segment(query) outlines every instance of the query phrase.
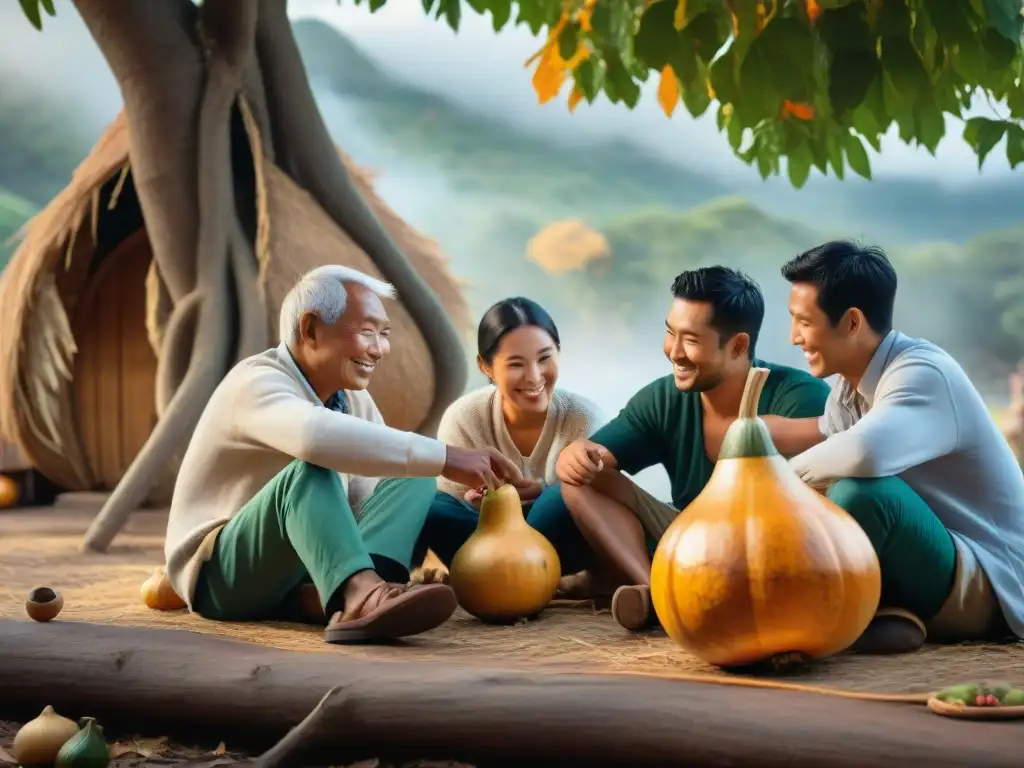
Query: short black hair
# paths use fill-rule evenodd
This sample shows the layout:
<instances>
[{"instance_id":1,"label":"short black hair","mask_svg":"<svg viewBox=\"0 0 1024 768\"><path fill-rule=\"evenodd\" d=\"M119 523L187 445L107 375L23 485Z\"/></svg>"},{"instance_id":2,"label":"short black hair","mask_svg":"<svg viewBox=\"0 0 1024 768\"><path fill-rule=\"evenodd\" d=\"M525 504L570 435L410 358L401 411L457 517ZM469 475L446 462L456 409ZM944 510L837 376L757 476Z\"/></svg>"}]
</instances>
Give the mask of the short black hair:
<instances>
[{"instance_id":1,"label":"short black hair","mask_svg":"<svg viewBox=\"0 0 1024 768\"><path fill-rule=\"evenodd\" d=\"M739 333L747 333L750 340L748 356L752 360L765 312L765 303L760 287L755 281L743 272L723 266L710 266L682 272L675 279L672 286L672 293L676 299L709 303L712 308L710 325L719 332L723 347L727 340Z\"/></svg>"},{"instance_id":2,"label":"short black hair","mask_svg":"<svg viewBox=\"0 0 1024 768\"><path fill-rule=\"evenodd\" d=\"M870 328L877 334L884 336L892 330L898 275L881 247L861 245L853 241L843 240L828 242L802 253L784 265L781 271L784 278L791 283L811 283L818 287L817 303L834 326L848 310L855 307L861 310Z\"/></svg>"},{"instance_id":3,"label":"short black hair","mask_svg":"<svg viewBox=\"0 0 1024 768\"><path fill-rule=\"evenodd\" d=\"M536 326L547 332L554 341L556 348L560 348L560 337L554 322L548 313L534 301L523 297L512 297L495 303L485 312L478 326L478 354L488 365L492 364L494 357L503 338L512 331L525 326Z\"/></svg>"}]
</instances>

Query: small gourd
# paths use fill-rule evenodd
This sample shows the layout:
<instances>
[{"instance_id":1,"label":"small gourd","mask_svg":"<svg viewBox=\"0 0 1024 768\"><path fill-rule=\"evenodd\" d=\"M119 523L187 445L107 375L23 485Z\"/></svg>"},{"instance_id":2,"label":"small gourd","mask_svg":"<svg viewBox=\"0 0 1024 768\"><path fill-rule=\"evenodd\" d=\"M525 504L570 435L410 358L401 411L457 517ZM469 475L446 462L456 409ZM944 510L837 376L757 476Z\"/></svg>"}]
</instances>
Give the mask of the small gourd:
<instances>
[{"instance_id":1,"label":"small gourd","mask_svg":"<svg viewBox=\"0 0 1024 768\"><path fill-rule=\"evenodd\" d=\"M79 720L79 730L61 748L54 763L54 768L105 768L109 763L109 750L101 727L91 716Z\"/></svg>"},{"instance_id":2,"label":"small gourd","mask_svg":"<svg viewBox=\"0 0 1024 768\"><path fill-rule=\"evenodd\" d=\"M18 503L20 496L20 487L18 482L13 478L6 475L0 474L0 509L8 509L12 508Z\"/></svg>"},{"instance_id":3,"label":"small gourd","mask_svg":"<svg viewBox=\"0 0 1024 768\"><path fill-rule=\"evenodd\" d=\"M26 768L34 768L38 766L52 766L62 746L79 731L75 722L56 713L52 706L46 706L39 716L22 726L16 734L12 747L13 755L20 765Z\"/></svg>"},{"instance_id":4,"label":"small gourd","mask_svg":"<svg viewBox=\"0 0 1024 768\"><path fill-rule=\"evenodd\" d=\"M62 610L64 603L63 595L48 587L37 587L30 592L25 604L26 612L31 619L40 622L48 622L57 616Z\"/></svg>"},{"instance_id":5,"label":"small gourd","mask_svg":"<svg viewBox=\"0 0 1024 768\"><path fill-rule=\"evenodd\" d=\"M163 568L157 568L150 577L145 580L141 587L141 595L143 603L148 607L155 610L166 611L180 610L187 605L175 591Z\"/></svg>"},{"instance_id":6,"label":"small gourd","mask_svg":"<svg viewBox=\"0 0 1024 768\"><path fill-rule=\"evenodd\" d=\"M879 562L870 541L856 521L837 505L804 483L778 452L763 421L757 417L757 405L769 370L754 367L748 376L737 419L727 431L716 466L704 489L667 529L652 559L651 595L656 614L669 636L690 653L715 666L732 667L779 659L828 657L849 647L867 627L879 604L881 583Z\"/></svg>"},{"instance_id":7,"label":"small gourd","mask_svg":"<svg viewBox=\"0 0 1024 768\"><path fill-rule=\"evenodd\" d=\"M537 614L547 606L554 596L561 574L561 565L556 551L546 538L526 523L517 489L507 484L485 494L482 500L477 528L452 559L450 570L450 584L462 608L480 620L492 623L508 623Z\"/></svg>"}]
</instances>

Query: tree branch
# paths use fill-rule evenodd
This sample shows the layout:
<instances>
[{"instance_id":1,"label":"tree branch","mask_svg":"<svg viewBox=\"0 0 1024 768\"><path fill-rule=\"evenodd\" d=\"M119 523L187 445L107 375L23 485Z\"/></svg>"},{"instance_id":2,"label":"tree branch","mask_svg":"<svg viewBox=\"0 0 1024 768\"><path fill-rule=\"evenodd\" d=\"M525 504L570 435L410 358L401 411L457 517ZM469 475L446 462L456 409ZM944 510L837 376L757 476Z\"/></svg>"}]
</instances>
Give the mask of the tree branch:
<instances>
[{"instance_id":1,"label":"tree branch","mask_svg":"<svg viewBox=\"0 0 1024 768\"><path fill-rule=\"evenodd\" d=\"M464 391L467 375L467 366L461 338L435 295L400 251L353 184L340 159L315 102L287 14L287 0L261 0L257 36L257 52L261 65L278 164L301 186L308 191L333 221L347 233L397 289L400 299L420 329L431 353L435 370L435 391L433 404L419 431L433 435L444 409Z\"/></svg>"},{"instance_id":2,"label":"tree branch","mask_svg":"<svg viewBox=\"0 0 1024 768\"><path fill-rule=\"evenodd\" d=\"M261 756L255 763L254 768L298 768L304 764L302 759L316 739L322 724L329 721L329 716L334 714L337 708L335 698L345 690L339 685L328 690L311 712L296 726L289 731L277 744ZM346 699L342 698L337 704L343 707ZM336 727L338 723L334 722L332 726Z\"/></svg>"},{"instance_id":3,"label":"tree branch","mask_svg":"<svg viewBox=\"0 0 1024 768\"><path fill-rule=\"evenodd\" d=\"M231 111L241 86L247 59L253 55L257 8L256 0L205 0L202 10L201 29L203 49L208 61L208 75L200 113L197 165L199 218L196 292L200 295L194 343L187 373L168 404L167 410L88 530L83 546L88 549L104 552L134 509L142 504L159 475L159 469L186 444L212 392L228 370L234 350L230 349L232 325L229 277L229 244L233 223L237 221L231 153Z\"/></svg>"},{"instance_id":4,"label":"tree branch","mask_svg":"<svg viewBox=\"0 0 1024 768\"><path fill-rule=\"evenodd\" d=\"M133 0L75 0L75 5L119 84L129 121L130 157L133 177L157 266L175 304L195 288L195 252L199 218L196 200L197 169L195 158L198 135L198 112L204 78L204 66L193 35L198 10L190 0L161 0L152 3Z\"/></svg>"}]
</instances>

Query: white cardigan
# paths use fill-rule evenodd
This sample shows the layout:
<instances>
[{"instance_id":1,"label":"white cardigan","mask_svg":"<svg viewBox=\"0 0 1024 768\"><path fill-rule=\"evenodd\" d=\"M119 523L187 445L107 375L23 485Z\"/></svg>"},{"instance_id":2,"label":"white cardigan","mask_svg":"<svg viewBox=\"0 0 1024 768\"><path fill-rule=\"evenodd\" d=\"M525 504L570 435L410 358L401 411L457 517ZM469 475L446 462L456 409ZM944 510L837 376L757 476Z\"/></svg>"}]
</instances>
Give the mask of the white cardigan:
<instances>
[{"instance_id":1,"label":"white cardigan","mask_svg":"<svg viewBox=\"0 0 1024 768\"><path fill-rule=\"evenodd\" d=\"M435 439L387 427L368 391L347 391L350 414L343 414L326 408L298 369L285 344L237 363L216 388L205 408L186 451L174 488L165 541L166 570L173 587L191 608L195 585L202 566L211 556L217 532L276 475L296 458L339 472L353 511L357 511L380 477L434 477L444 470L446 446Z\"/></svg>"},{"instance_id":2,"label":"white cardigan","mask_svg":"<svg viewBox=\"0 0 1024 768\"><path fill-rule=\"evenodd\" d=\"M531 455L524 458L513 442L504 421L501 393L493 386L486 386L463 396L450 405L443 416L438 429L438 439L445 444L467 449L495 448L519 466L525 479L538 481L544 486L556 482L555 465L560 452L570 443L577 439L588 437L604 424L604 416L595 404L583 397L561 389L554 390L540 437ZM469 488L439 476L438 488L461 499Z\"/></svg>"}]
</instances>

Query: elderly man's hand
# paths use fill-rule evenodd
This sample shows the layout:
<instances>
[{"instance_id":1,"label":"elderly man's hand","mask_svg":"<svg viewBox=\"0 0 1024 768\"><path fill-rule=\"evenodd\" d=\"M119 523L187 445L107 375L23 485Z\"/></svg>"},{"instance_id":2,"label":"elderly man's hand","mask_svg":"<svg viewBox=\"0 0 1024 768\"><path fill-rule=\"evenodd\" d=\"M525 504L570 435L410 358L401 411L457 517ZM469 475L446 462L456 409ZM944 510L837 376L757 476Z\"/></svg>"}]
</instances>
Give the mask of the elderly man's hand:
<instances>
[{"instance_id":1,"label":"elderly man's hand","mask_svg":"<svg viewBox=\"0 0 1024 768\"><path fill-rule=\"evenodd\" d=\"M447 446L447 459L441 475L452 481L471 488L486 487L493 490L505 483L517 484L522 481L521 471L514 463L495 449L490 447L477 450L470 450Z\"/></svg>"}]
</instances>

